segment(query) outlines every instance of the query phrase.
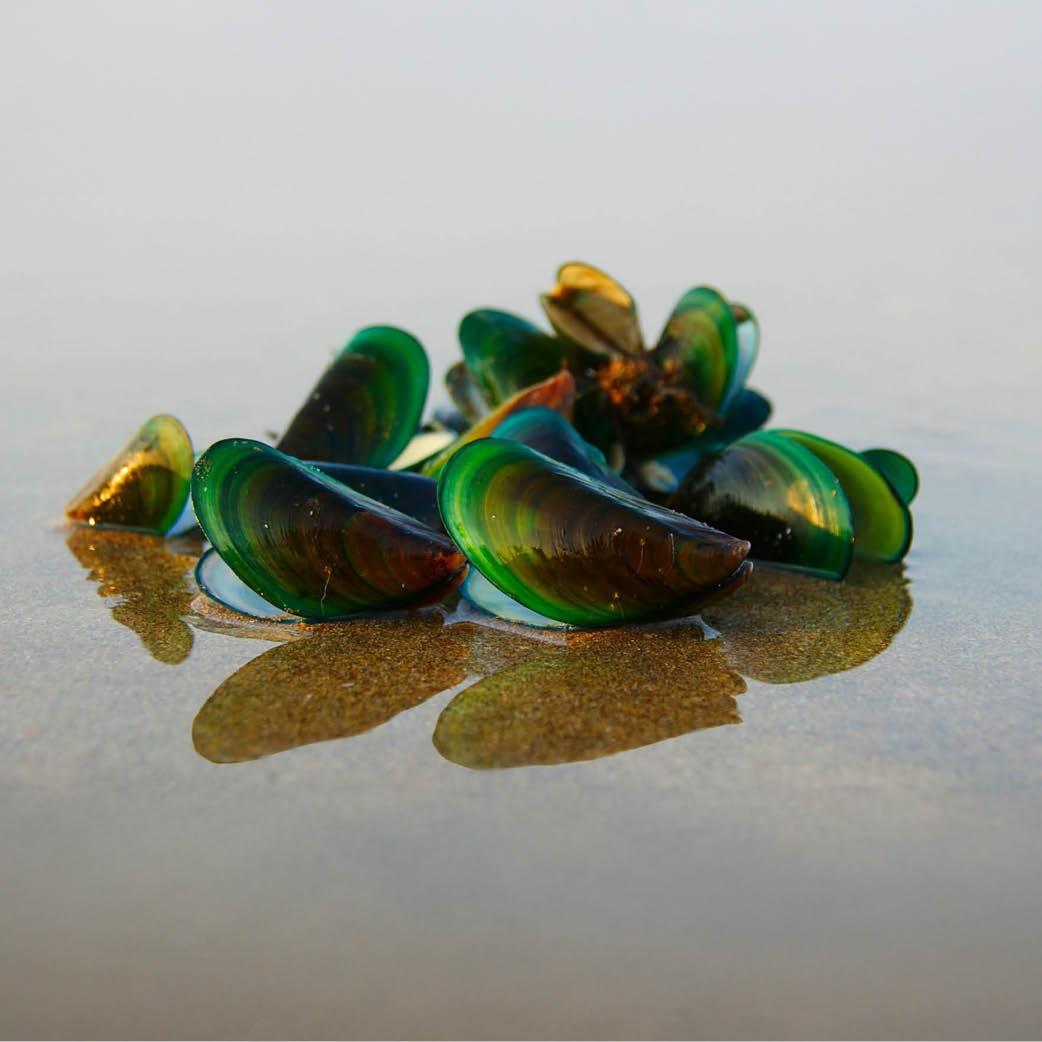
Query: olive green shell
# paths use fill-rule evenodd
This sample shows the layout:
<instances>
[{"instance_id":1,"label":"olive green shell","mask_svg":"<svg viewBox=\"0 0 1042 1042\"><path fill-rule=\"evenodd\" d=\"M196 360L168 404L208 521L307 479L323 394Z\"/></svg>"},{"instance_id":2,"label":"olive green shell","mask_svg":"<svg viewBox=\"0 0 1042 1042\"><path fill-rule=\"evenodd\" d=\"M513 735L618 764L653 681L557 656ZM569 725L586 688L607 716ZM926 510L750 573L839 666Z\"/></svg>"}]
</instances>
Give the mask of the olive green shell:
<instances>
[{"instance_id":1,"label":"olive green shell","mask_svg":"<svg viewBox=\"0 0 1042 1042\"><path fill-rule=\"evenodd\" d=\"M398 457L419 426L429 385L429 364L423 346L406 331L388 326L372 326L357 332L324 373L276 445L277 450L300 459L385 467Z\"/></svg>"},{"instance_id":2,"label":"olive green shell","mask_svg":"<svg viewBox=\"0 0 1042 1042\"><path fill-rule=\"evenodd\" d=\"M434 599L458 582L466 561L454 545L444 537L409 517L342 484L315 469L258 442L232 438L212 445L197 463L193 474L192 495L196 514L207 538L237 576L268 602L292 614L313 619L334 618L368 610L394 609Z\"/></svg>"},{"instance_id":3,"label":"olive green shell","mask_svg":"<svg viewBox=\"0 0 1042 1042\"><path fill-rule=\"evenodd\" d=\"M691 613L706 598L738 579L749 544L608 485L519 444L492 438L469 443L448 460L439 482L439 502L446 529L474 566L509 596L541 615L579 626L606 626L638 619Z\"/></svg>"}]
</instances>

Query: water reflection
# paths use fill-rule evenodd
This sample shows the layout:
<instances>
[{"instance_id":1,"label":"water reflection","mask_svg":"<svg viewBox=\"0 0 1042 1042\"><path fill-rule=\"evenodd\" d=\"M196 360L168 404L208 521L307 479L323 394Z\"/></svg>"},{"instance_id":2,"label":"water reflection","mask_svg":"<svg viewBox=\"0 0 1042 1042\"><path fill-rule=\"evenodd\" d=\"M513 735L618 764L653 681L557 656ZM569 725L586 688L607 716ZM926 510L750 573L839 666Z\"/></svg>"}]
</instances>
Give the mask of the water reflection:
<instances>
[{"instance_id":1,"label":"water reflection","mask_svg":"<svg viewBox=\"0 0 1042 1042\"><path fill-rule=\"evenodd\" d=\"M761 567L743 590L705 611L706 620L722 635L709 641L697 624L560 635L561 644L532 639L539 634L500 631L472 623L447 626L438 612L312 627L298 639L272 649L242 667L212 694L194 719L193 739L199 754L217 763L250 760L305 744L358 735L472 676L482 678L455 696L440 714L432 740L445 759L470 768L494 768L591 760L710 727L741 722L735 698L746 690L742 676L770 683L792 683L855 668L885 650L907 619L913 604L901 566L857 566L842 584Z\"/></svg>"},{"instance_id":2,"label":"water reflection","mask_svg":"<svg viewBox=\"0 0 1042 1042\"><path fill-rule=\"evenodd\" d=\"M315 628L309 636L272 648L239 669L218 687L198 712L191 730L195 749L208 760L225 763L251 760L305 744L354 736L369 730L438 693L461 683L474 669L471 647L475 626L446 627L440 614L430 613L391 618L363 619ZM501 646L498 661L513 662L532 642L513 640L514 653ZM505 644L511 639L494 634L490 645Z\"/></svg>"},{"instance_id":3,"label":"water reflection","mask_svg":"<svg viewBox=\"0 0 1042 1042\"><path fill-rule=\"evenodd\" d=\"M288 640L251 661L222 683L199 710L191 732L201 756L218 763L251 760L301 745L358 735L470 677L482 678L453 698L440 714L432 741L447 760L476 769L590 760L706 728L741 722L735 699L746 689L742 677L773 684L806 681L858 667L885 650L910 616L912 601L902 567L860 564L839 584L760 566L744 589L704 610L705 621L721 635L709 641L697 625L556 635L554 644L529 631L507 632L468 622L447 626L438 611L310 627L274 627L274 634L243 630L244 634ZM201 548L198 540L163 540L134 533L78 528L69 533L66 544L104 597L119 598L110 610L115 620L133 630L154 659L171 665L185 661L193 646L192 630L185 622L195 591L189 575ZM226 621L197 619L199 625L233 625Z\"/></svg>"},{"instance_id":4,"label":"water reflection","mask_svg":"<svg viewBox=\"0 0 1042 1042\"><path fill-rule=\"evenodd\" d=\"M728 663L746 677L774 685L804 681L856 668L884 651L904 625L912 609L912 600L902 565L856 563L841 583L758 566L752 580L730 597L705 609L703 618L720 632Z\"/></svg>"},{"instance_id":5,"label":"water reflection","mask_svg":"<svg viewBox=\"0 0 1042 1042\"><path fill-rule=\"evenodd\" d=\"M175 665L187 660L193 645L192 629L183 620L195 591L189 575L201 550L201 541L193 539L163 540L150 535L92 528L74 528L66 538L67 546L80 564L89 571L89 580L98 583L98 596L121 598L110 609L114 620L135 632L148 652L159 662Z\"/></svg>"},{"instance_id":6,"label":"water reflection","mask_svg":"<svg viewBox=\"0 0 1042 1042\"><path fill-rule=\"evenodd\" d=\"M541 656L485 678L456 696L441 713L433 737L435 747L447 760L472 768L496 768L590 760L714 726L740 722L735 697L745 691L744 681L730 669L715 642L705 641L701 627L694 625L655 631L620 631L576 637L567 648L548 649Z\"/></svg>"}]
</instances>

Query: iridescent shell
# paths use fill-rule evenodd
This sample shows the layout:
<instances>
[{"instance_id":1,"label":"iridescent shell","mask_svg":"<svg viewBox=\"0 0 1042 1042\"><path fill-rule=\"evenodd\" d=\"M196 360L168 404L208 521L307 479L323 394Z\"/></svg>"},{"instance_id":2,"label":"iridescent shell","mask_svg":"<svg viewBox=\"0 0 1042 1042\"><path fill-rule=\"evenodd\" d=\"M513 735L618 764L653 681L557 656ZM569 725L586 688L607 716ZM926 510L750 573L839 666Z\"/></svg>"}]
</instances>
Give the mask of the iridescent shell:
<instances>
[{"instance_id":1,"label":"iridescent shell","mask_svg":"<svg viewBox=\"0 0 1042 1042\"><path fill-rule=\"evenodd\" d=\"M241 580L265 600L291 614L311 619L330 619L370 610L399 608L439 598L461 579L466 560L449 540L414 520L267 446L247 440L233 439L215 443L199 460L193 473L192 498L200 525L217 552Z\"/></svg>"},{"instance_id":2,"label":"iridescent shell","mask_svg":"<svg viewBox=\"0 0 1042 1042\"><path fill-rule=\"evenodd\" d=\"M673 509L717 526L749 541L751 557L806 570L830 579L844 576L853 553L853 525L849 506L838 479L812 452L790 439L776 433L760 431L744 437L698 465L668 502Z\"/></svg>"},{"instance_id":3,"label":"iridescent shell","mask_svg":"<svg viewBox=\"0 0 1042 1042\"><path fill-rule=\"evenodd\" d=\"M712 410L722 412L734 387L739 357L737 326L730 304L716 291L707 287L696 287L683 296L669 318L653 354L656 361L675 381L695 391L701 401Z\"/></svg>"},{"instance_id":4,"label":"iridescent shell","mask_svg":"<svg viewBox=\"0 0 1042 1042\"><path fill-rule=\"evenodd\" d=\"M850 505L854 536L854 557L881 562L897 562L907 553L912 537L912 519L905 503L877 468L861 455L825 438L797 430L778 430L777 433L799 443L809 450L835 474Z\"/></svg>"},{"instance_id":5,"label":"iridescent shell","mask_svg":"<svg viewBox=\"0 0 1042 1042\"><path fill-rule=\"evenodd\" d=\"M632 494L634 490L614 471L609 467L602 452L584 440L570 423L559 413L544 407L535 407L513 413L494 428L491 436L517 442L605 483Z\"/></svg>"},{"instance_id":6,"label":"iridescent shell","mask_svg":"<svg viewBox=\"0 0 1042 1042\"><path fill-rule=\"evenodd\" d=\"M358 332L329 365L277 444L277 450L301 459L348 463L384 468L399 456L419 426L429 384L429 364L423 346L406 331L388 326L371 326Z\"/></svg>"},{"instance_id":7,"label":"iridescent shell","mask_svg":"<svg viewBox=\"0 0 1042 1042\"><path fill-rule=\"evenodd\" d=\"M919 486L919 478L915 466L908 458L893 450L882 448L862 450L860 455L873 465L886 479L904 504L908 506L916 496Z\"/></svg>"},{"instance_id":8,"label":"iridescent shell","mask_svg":"<svg viewBox=\"0 0 1042 1042\"><path fill-rule=\"evenodd\" d=\"M565 367L569 359L569 352L563 343L521 318L506 312L489 309L480 309L468 313L461 321L458 335L464 358L466 371L471 374L484 400L491 405L501 403L525 388L549 378Z\"/></svg>"},{"instance_id":9,"label":"iridescent shell","mask_svg":"<svg viewBox=\"0 0 1042 1042\"><path fill-rule=\"evenodd\" d=\"M451 399L468 426L477 422L489 412L491 407L481 387L465 361L459 361L451 366L445 373L445 385Z\"/></svg>"},{"instance_id":10,"label":"iridescent shell","mask_svg":"<svg viewBox=\"0 0 1042 1042\"><path fill-rule=\"evenodd\" d=\"M547 317L562 340L595 355L604 356L620 355L634 357L643 353L644 343L633 298L619 283L602 271L584 262L569 262L558 268L556 285L540 298Z\"/></svg>"},{"instance_id":11,"label":"iridescent shell","mask_svg":"<svg viewBox=\"0 0 1042 1042\"><path fill-rule=\"evenodd\" d=\"M749 567L743 564L749 544L601 482L521 445L490 437L465 446L448 462L439 482L439 504L447 530L472 563L497 587L538 614L579 626L604 626L640 619L691 613L708 598L742 581Z\"/></svg>"},{"instance_id":12,"label":"iridescent shell","mask_svg":"<svg viewBox=\"0 0 1042 1042\"><path fill-rule=\"evenodd\" d=\"M912 521L906 505L880 471L866 458L834 442L803 431L773 430L750 434L697 464L668 502L673 507L751 541L751 556L833 579L843 578L853 557L884 562L899 561L908 550L912 536Z\"/></svg>"},{"instance_id":13,"label":"iridescent shell","mask_svg":"<svg viewBox=\"0 0 1042 1042\"><path fill-rule=\"evenodd\" d=\"M192 445L188 433L178 420L168 415L157 415L146 421L124 448L98 470L64 508L67 518L94 526L126 528L161 535L174 531L187 504L193 461Z\"/></svg>"},{"instance_id":14,"label":"iridescent shell","mask_svg":"<svg viewBox=\"0 0 1042 1042\"><path fill-rule=\"evenodd\" d=\"M721 450L737 439L762 427L769 417L772 406L766 398L754 390L743 388L734 398L724 416L724 423L721 428L707 431L677 447L636 463L633 468L636 483L641 491L653 498L668 495L676 491L682 481L702 459Z\"/></svg>"},{"instance_id":15,"label":"iridescent shell","mask_svg":"<svg viewBox=\"0 0 1042 1042\"><path fill-rule=\"evenodd\" d=\"M354 490L418 521L422 524L437 531L444 531L437 503L437 483L434 479L418 474L336 463L327 463L311 461L309 465Z\"/></svg>"},{"instance_id":16,"label":"iridescent shell","mask_svg":"<svg viewBox=\"0 0 1042 1042\"><path fill-rule=\"evenodd\" d=\"M536 407L545 407L561 413L566 418L571 418L575 397L575 381L570 372L564 369L553 376L518 393L500 405L423 466L421 472L430 477L438 477L447 462L459 449L476 440L487 437L508 417L519 411Z\"/></svg>"}]
</instances>

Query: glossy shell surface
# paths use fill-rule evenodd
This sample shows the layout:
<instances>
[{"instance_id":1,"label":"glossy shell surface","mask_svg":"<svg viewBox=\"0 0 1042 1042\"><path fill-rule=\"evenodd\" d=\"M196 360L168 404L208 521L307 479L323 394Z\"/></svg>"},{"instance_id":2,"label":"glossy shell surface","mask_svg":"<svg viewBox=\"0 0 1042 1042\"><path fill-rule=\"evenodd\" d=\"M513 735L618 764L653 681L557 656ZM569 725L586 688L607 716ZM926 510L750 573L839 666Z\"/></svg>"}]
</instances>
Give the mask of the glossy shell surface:
<instances>
[{"instance_id":1,"label":"glossy shell surface","mask_svg":"<svg viewBox=\"0 0 1042 1042\"><path fill-rule=\"evenodd\" d=\"M192 498L200 525L218 553L243 582L270 603L290 613L312 619L329 619L375 609L395 609L437 598L458 582L466 561L449 540L411 518L353 490L298 461L257 442L233 439L216 443L197 462L193 477Z\"/></svg>"},{"instance_id":2,"label":"glossy shell surface","mask_svg":"<svg viewBox=\"0 0 1042 1042\"><path fill-rule=\"evenodd\" d=\"M854 557L881 562L895 562L902 558L910 546L912 535L912 520L907 507L889 483L875 467L860 455L832 441L807 432L787 429L775 432L799 443L813 453L833 472L841 484L850 506L854 533Z\"/></svg>"},{"instance_id":3,"label":"glossy shell surface","mask_svg":"<svg viewBox=\"0 0 1042 1042\"><path fill-rule=\"evenodd\" d=\"M635 357L643 352L643 339L633 298L618 282L599 269L583 262L568 262L558 269L556 285L540 298L545 312L554 329L563 340L595 355L606 356L619 355Z\"/></svg>"},{"instance_id":4,"label":"glossy shell surface","mask_svg":"<svg viewBox=\"0 0 1042 1042\"><path fill-rule=\"evenodd\" d=\"M406 331L388 326L372 326L358 332L330 364L276 445L280 452L302 459L349 463L377 467L387 466L400 454L418 428L428 390L429 364L423 346Z\"/></svg>"},{"instance_id":5,"label":"glossy shell surface","mask_svg":"<svg viewBox=\"0 0 1042 1042\"><path fill-rule=\"evenodd\" d=\"M708 457L689 475L668 503L674 508L751 542L750 556L830 578L843 578L852 558L854 537L851 510L839 480L813 453L796 442L777 433L760 431L743 437L718 454Z\"/></svg>"},{"instance_id":6,"label":"glossy shell surface","mask_svg":"<svg viewBox=\"0 0 1042 1042\"><path fill-rule=\"evenodd\" d=\"M149 418L121 450L99 469L65 507L67 518L94 526L126 528L161 535L171 530L180 518L188 499L193 460L191 440L182 424L172 416L162 414Z\"/></svg>"},{"instance_id":7,"label":"glossy shell surface","mask_svg":"<svg viewBox=\"0 0 1042 1042\"><path fill-rule=\"evenodd\" d=\"M581 626L611 625L642 618L687 614L708 597L738 581L749 544L614 488L518 444L492 438L470 443L450 460L439 482L439 501L446 528L468 558L495 586L540 615Z\"/></svg>"}]
</instances>

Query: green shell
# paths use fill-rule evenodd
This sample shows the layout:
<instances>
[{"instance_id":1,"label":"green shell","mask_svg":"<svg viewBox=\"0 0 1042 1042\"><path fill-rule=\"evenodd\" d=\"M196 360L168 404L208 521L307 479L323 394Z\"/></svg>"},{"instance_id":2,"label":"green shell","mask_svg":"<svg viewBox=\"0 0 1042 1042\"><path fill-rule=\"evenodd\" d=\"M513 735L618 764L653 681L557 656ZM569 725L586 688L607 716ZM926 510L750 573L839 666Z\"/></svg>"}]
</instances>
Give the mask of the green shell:
<instances>
[{"instance_id":1,"label":"green shell","mask_svg":"<svg viewBox=\"0 0 1042 1042\"><path fill-rule=\"evenodd\" d=\"M697 466L669 501L670 506L706 523L715 525L751 543L751 557L795 568L827 578L841 579L850 565L854 541L852 512L839 480L811 451L781 434L760 431L749 434Z\"/></svg>"},{"instance_id":2,"label":"green shell","mask_svg":"<svg viewBox=\"0 0 1042 1042\"><path fill-rule=\"evenodd\" d=\"M653 497L667 495L675 491L689 472L705 457L720 450L744 435L760 428L770 416L772 407L767 399L754 390L743 388L734 398L725 414L723 428L710 430L676 448L655 455L637 465L636 469L640 490Z\"/></svg>"},{"instance_id":3,"label":"green shell","mask_svg":"<svg viewBox=\"0 0 1042 1042\"><path fill-rule=\"evenodd\" d=\"M468 424L476 423L490 411L489 400L464 360L451 365L445 375L445 385L452 401Z\"/></svg>"},{"instance_id":4,"label":"green shell","mask_svg":"<svg viewBox=\"0 0 1042 1042\"><path fill-rule=\"evenodd\" d=\"M609 467L602 451L584 440L570 423L559 413L545 407L534 407L512 414L492 430L492 436L517 442L605 483L632 494L634 490Z\"/></svg>"},{"instance_id":5,"label":"green shell","mask_svg":"<svg viewBox=\"0 0 1042 1042\"><path fill-rule=\"evenodd\" d=\"M562 342L544 333L526 320L506 312L489 309L480 309L468 313L461 321L458 334L466 364L487 401L494 405L500 403L524 388L548 378L565 366L569 354Z\"/></svg>"},{"instance_id":6,"label":"green shell","mask_svg":"<svg viewBox=\"0 0 1042 1042\"><path fill-rule=\"evenodd\" d=\"M570 629L569 624L537 613L509 596L491 582L476 568L470 568L460 588L463 598L476 608L505 621L539 629Z\"/></svg>"},{"instance_id":7,"label":"green shell","mask_svg":"<svg viewBox=\"0 0 1042 1042\"><path fill-rule=\"evenodd\" d=\"M200 457L193 474L192 499L202 529L221 557L245 584L274 606L308 619L330 619L363 611L399 608L436 598L457 582L466 561L447 539L409 517L347 487L307 465L258 442L232 438L215 444Z\"/></svg>"},{"instance_id":8,"label":"green shell","mask_svg":"<svg viewBox=\"0 0 1042 1042\"><path fill-rule=\"evenodd\" d=\"M534 612L579 626L612 625L637 619L689 613L720 589L738 581L749 544L599 482L522 445L493 438L475 441L461 448L446 464L438 488L440 509L448 532L469 559L492 583Z\"/></svg>"},{"instance_id":9,"label":"green shell","mask_svg":"<svg viewBox=\"0 0 1042 1042\"><path fill-rule=\"evenodd\" d=\"M739 372L739 347L738 324L731 306L721 294L709 287L698 287L687 292L679 301L668 320L653 355L658 364L680 384L694 391L705 405L716 411L723 411L737 388L736 377Z\"/></svg>"},{"instance_id":10,"label":"green shell","mask_svg":"<svg viewBox=\"0 0 1042 1042\"><path fill-rule=\"evenodd\" d=\"M874 466L858 454L822 437L796 430L778 430L774 432L801 444L825 464L839 480L850 506L853 522L855 558L892 563L902 558L910 546L912 535L912 521L908 509L889 483Z\"/></svg>"},{"instance_id":11,"label":"green shell","mask_svg":"<svg viewBox=\"0 0 1042 1042\"><path fill-rule=\"evenodd\" d=\"M422 524L437 531L443 531L437 500L437 484L435 480L418 474L345 464L315 462L310 464L326 475L356 491L418 521Z\"/></svg>"},{"instance_id":12,"label":"green shell","mask_svg":"<svg viewBox=\"0 0 1042 1042\"><path fill-rule=\"evenodd\" d=\"M423 462L419 469L425 475L436 478L440 475L447 461L463 446L479 439L487 437L508 417L517 412L535 407L545 407L559 412L571 419L575 398L575 381L570 371L562 370L545 380L524 389L498 405L495 409L459 436L440 452Z\"/></svg>"},{"instance_id":13,"label":"green shell","mask_svg":"<svg viewBox=\"0 0 1042 1042\"><path fill-rule=\"evenodd\" d=\"M919 477L914 464L906 457L895 451L883 448L863 450L860 455L870 463L883 475L906 506L914 499L919 487Z\"/></svg>"},{"instance_id":14,"label":"green shell","mask_svg":"<svg viewBox=\"0 0 1042 1042\"><path fill-rule=\"evenodd\" d=\"M742 390L758 355L760 335L758 322L750 309L741 304L731 303L730 308L736 323L736 330L738 349L735 371L732 376L721 407L724 411L729 413L737 396Z\"/></svg>"},{"instance_id":15,"label":"green shell","mask_svg":"<svg viewBox=\"0 0 1042 1042\"><path fill-rule=\"evenodd\" d=\"M279 451L303 459L384 467L398 457L418 427L428 391L429 365L423 346L406 331L388 326L372 326L358 332L328 367L276 446Z\"/></svg>"},{"instance_id":16,"label":"green shell","mask_svg":"<svg viewBox=\"0 0 1042 1042\"><path fill-rule=\"evenodd\" d=\"M170 415L160 414L147 420L126 445L90 478L64 509L68 518L95 526L127 528L162 535L171 530L180 517L188 499L193 460L191 439L180 422Z\"/></svg>"}]
</instances>

